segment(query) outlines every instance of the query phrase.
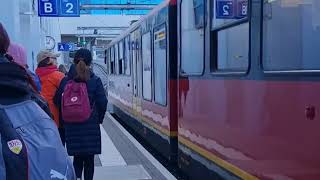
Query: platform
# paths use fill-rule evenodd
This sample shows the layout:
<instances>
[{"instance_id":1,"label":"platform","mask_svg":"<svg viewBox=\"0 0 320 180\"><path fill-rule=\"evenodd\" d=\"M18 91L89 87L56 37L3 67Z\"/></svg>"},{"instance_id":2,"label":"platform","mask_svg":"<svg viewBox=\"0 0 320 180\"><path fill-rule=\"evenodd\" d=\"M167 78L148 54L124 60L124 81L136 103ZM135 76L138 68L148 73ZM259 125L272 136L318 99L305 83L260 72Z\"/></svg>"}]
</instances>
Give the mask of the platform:
<instances>
[{"instance_id":1,"label":"platform","mask_svg":"<svg viewBox=\"0 0 320 180\"><path fill-rule=\"evenodd\" d=\"M108 113L106 114L104 122L101 126L102 148L102 154L95 157L95 173L94 180L175 180L176 178L145 149L130 133L123 128L121 124L116 121L110 114L111 109L108 106ZM93 69L96 75L100 77L102 81L104 86L106 86L108 81L106 76L104 70L98 66L93 66Z\"/></svg>"},{"instance_id":2,"label":"platform","mask_svg":"<svg viewBox=\"0 0 320 180\"><path fill-rule=\"evenodd\" d=\"M102 138L102 154L95 157L95 173L94 180L163 180L175 180L174 176L172 175L147 151L107 112L104 122L101 126Z\"/></svg>"}]
</instances>

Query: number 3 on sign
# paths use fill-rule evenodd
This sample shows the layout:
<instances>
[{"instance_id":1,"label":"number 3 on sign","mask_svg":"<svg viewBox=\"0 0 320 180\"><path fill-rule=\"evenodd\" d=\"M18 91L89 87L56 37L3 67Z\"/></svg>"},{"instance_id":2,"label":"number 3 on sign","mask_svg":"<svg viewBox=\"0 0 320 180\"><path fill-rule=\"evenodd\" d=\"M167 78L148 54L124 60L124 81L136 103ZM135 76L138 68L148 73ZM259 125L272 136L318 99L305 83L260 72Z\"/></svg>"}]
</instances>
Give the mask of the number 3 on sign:
<instances>
[{"instance_id":1,"label":"number 3 on sign","mask_svg":"<svg viewBox=\"0 0 320 180\"><path fill-rule=\"evenodd\" d=\"M70 13L74 13L73 9L74 7L75 6L71 3L66 3L66 5L67 11L65 12Z\"/></svg>"}]
</instances>

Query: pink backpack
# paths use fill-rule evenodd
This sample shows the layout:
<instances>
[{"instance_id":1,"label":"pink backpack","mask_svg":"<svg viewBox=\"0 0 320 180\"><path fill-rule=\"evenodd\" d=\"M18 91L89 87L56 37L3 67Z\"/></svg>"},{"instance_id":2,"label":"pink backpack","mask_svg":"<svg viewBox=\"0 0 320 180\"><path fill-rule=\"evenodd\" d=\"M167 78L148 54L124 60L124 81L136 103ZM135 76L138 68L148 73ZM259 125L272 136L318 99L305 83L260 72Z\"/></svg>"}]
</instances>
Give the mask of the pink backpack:
<instances>
[{"instance_id":1,"label":"pink backpack","mask_svg":"<svg viewBox=\"0 0 320 180\"><path fill-rule=\"evenodd\" d=\"M63 121L65 122L72 123L82 123L89 119L92 111L90 104L86 83L78 83L72 80L67 83L67 84L64 90L64 92L62 96L62 109L61 107Z\"/></svg>"}]
</instances>

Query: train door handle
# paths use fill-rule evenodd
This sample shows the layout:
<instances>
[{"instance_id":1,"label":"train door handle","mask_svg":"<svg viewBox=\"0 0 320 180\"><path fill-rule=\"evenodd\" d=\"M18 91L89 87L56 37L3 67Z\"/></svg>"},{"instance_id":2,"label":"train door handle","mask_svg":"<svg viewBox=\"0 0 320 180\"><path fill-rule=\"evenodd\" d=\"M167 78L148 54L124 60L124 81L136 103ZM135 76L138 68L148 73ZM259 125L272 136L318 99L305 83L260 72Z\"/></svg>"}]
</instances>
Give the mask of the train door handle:
<instances>
[{"instance_id":1,"label":"train door handle","mask_svg":"<svg viewBox=\"0 0 320 180\"><path fill-rule=\"evenodd\" d=\"M316 111L314 106L307 106L305 110L305 114L306 118L310 120L314 120L316 115Z\"/></svg>"}]
</instances>

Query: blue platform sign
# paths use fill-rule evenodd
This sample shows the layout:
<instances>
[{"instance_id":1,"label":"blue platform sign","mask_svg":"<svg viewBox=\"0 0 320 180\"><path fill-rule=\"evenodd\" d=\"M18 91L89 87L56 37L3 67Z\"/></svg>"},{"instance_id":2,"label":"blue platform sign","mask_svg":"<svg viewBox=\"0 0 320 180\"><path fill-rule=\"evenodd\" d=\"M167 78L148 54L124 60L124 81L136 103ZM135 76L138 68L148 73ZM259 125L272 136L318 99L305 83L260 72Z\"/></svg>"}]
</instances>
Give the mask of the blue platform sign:
<instances>
[{"instance_id":1,"label":"blue platform sign","mask_svg":"<svg viewBox=\"0 0 320 180\"><path fill-rule=\"evenodd\" d=\"M75 46L73 43L58 43L58 51L73 51Z\"/></svg>"},{"instance_id":2,"label":"blue platform sign","mask_svg":"<svg viewBox=\"0 0 320 180\"><path fill-rule=\"evenodd\" d=\"M79 0L38 0L38 15L44 17L79 17L80 15L80 5Z\"/></svg>"},{"instance_id":3,"label":"blue platform sign","mask_svg":"<svg viewBox=\"0 0 320 180\"><path fill-rule=\"evenodd\" d=\"M55 17L59 16L58 7L58 0L38 0L38 15L41 16L51 17Z\"/></svg>"},{"instance_id":4,"label":"blue platform sign","mask_svg":"<svg viewBox=\"0 0 320 180\"><path fill-rule=\"evenodd\" d=\"M216 3L216 18L219 19L233 19L235 15L234 12L234 4L233 0L217 0Z\"/></svg>"},{"instance_id":5,"label":"blue platform sign","mask_svg":"<svg viewBox=\"0 0 320 180\"><path fill-rule=\"evenodd\" d=\"M248 7L248 3L247 0L217 0L216 3L216 18L219 19L239 19L243 18L247 16Z\"/></svg>"},{"instance_id":6,"label":"blue platform sign","mask_svg":"<svg viewBox=\"0 0 320 180\"><path fill-rule=\"evenodd\" d=\"M237 18L242 18L247 17L248 7L248 2L246 1L240 1L239 3L238 1L237 8Z\"/></svg>"},{"instance_id":7,"label":"blue platform sign","mask_svg":"<svg viewBox=\"0 0 320 180\"><path fill-rule=\"evenodd\" d=\"M80 15L80 7L79 0L61 0L60 5L60 16L69 17L79 17Z\"/></svg>"}]
</instances>

